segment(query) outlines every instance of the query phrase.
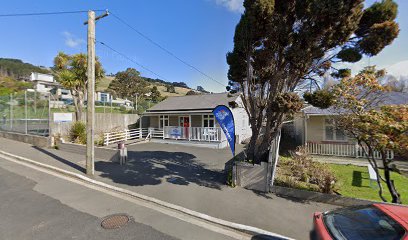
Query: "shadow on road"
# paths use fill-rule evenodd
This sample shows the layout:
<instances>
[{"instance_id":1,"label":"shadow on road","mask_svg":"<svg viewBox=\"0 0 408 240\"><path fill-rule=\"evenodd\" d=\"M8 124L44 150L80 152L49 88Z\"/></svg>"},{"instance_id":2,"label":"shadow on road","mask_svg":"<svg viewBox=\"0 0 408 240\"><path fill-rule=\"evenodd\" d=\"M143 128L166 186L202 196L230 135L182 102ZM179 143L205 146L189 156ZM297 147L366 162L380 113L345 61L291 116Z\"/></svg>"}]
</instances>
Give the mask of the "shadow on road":
<instances>
[{"instance_id":1,"label":"shadow on road","mask_svg":"<svg viewBox=\"0 0 408 240\"><path fill-rule=\"evenodd\" d=\"M35 149L53 158L58 161L67 165L83 173L86 173L86 169L77 164L74 163L58 156L42 148L37 147L35 146L31 146Z\"/></svg>"},{"instance_id":2,"label":"shadow on road","mask_svg":"<svg viewBox=\"0 0 408 240\"><path fill-rule=\"evenodd\" d=\"M216 189L220 189L225 183L225 175L222 170L215 170L209 169L203 164L197 161L195 155L183 152L149 151L130 151L128 154L128 163L123 166L113 162L103 162L99 161L95 163L95 170L101 172L100 177L109 178L114 182L133 186L156 185L160 184L164 181L178 185L188 185L193 182L198 185Z\"/></svg>"}]
</instances>

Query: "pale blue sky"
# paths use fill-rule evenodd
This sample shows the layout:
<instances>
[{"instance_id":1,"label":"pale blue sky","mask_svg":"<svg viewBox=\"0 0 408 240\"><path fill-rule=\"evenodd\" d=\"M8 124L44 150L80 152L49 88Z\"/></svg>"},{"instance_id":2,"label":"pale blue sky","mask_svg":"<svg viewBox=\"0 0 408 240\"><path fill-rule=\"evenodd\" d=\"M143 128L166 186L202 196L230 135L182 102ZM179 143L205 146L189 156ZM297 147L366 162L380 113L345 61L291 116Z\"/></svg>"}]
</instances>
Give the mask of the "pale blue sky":
<instances>
[{"instance_id":1,"label":"pale blue sky","mask_svg":"<svg viewBox=\"0 0 408 240\"><path fill-rule=\"evenodd\" d=\"M224 84L227 84L227 74L228 66L225 60L226 53L232 49L234 29L240 17L242 0L133 0L121 1L91 0L87 1L79 0L54 1L50 0L39 1L25 0L15 0L2 3L0 14L13 13L81 10L96 9L108 9L115 13L139 30L178 56ZM53 58L60 50L70 53L86 52L86 26L82 25L86 18L86 14L80 14L34 17L0 18L0 27L2 34L0 41L0 57L18 58L37 65L51 66ZM97 39L124 53L165 78L169 81L183 81L194 88L198 85L215 92L224 91L224 87L210 80L171 57L110 16L100 21L97 25ZM397 0L399 7L398 21L401 27L400 37L379 55L370 59L371 64L377 64L380 68L389 67L391 72L397 75L408 75L408 17L405 13L408 9L408 2L404 0ZM107 73L115 73L128 67L135 67L145 76L156 77L131 62L97 44L97 54L100 58ZM368 60L364 58L360 63L350 66L356 70L367 64ZM375 0L366 0L367 4L371 4Z\"/></svg>"}]
</instances>

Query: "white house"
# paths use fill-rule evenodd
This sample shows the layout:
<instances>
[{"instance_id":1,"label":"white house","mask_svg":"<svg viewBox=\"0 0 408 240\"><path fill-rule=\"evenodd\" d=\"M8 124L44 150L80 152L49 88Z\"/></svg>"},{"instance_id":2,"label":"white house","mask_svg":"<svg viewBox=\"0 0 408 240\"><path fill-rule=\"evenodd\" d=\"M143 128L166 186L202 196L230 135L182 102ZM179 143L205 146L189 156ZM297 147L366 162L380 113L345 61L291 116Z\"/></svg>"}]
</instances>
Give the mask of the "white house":
<instances>
[{"instance_id":1,"label":"white house","mask_svg":"<svg viewBox=\"0 0 408 240\"><path fill-rule=\"evenodd\" d=\"M39 92L46 93L50 92L53 88L58 87L59 87L59 84L55 81L53 76L49 74L38 73L36 72L32 72L30 76L30 77L29 81L34 83L34 90L38 91Z\"/></svg>"},{"instance_id":2,"label":"white house","mask_svg":"<svg viewBox=\"0 0 408 240\"><path fill-rule=\"evenodd\" d=\"M293 125L293 134L297 143L300 145L305 145L308 149L310 153L318 155L328 155L354 157L362 157L362 152L356 145L356 141L352 138L346 135L344 130L337 127L334 119L339 112L332 108L322 109L311 106L307 106L300 112L296 114L294 120L291 124ZM408 104L408 94L400 92L388 92L383 97L380 106L387 105L395 105ZM392 153L390 152L389 158L392 158Z\"/></svg>"},{"instance_id":3,"label":"white house","mask_svg":"<svg viewBox=\"0 0 408 240\"><path fill-rule=\"evenodd\" d=\"M147 110L143 115L140 121L141 128L148 128L151 134L151 140L156 142L173 143L192 144L199 146L217 148L225 148L228 144L226 139L219 125L216 121L212 112L215 107L219 105L224 105L230 108L234 116L236 137L236 142L239 143L251 136L251 129L248 116L243 106L241 97L238 95L231 95L227 93L222 93L218 94L192 95L176 97L170 97Z\"/></svg>"}]
</instances>

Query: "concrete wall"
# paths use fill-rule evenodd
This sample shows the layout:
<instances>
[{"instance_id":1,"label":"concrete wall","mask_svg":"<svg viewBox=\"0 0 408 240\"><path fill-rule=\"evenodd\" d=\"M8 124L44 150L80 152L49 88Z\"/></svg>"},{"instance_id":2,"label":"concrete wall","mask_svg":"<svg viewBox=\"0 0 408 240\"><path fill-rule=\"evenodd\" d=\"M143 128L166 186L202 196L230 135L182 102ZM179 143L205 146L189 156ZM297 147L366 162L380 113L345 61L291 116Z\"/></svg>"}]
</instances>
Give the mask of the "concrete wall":
<instances>
[{"instance_id":1,"label":"concrete wall","mask_svg":"<svg viewBox=\"0 0 408 240\"><path fill-rule=\"evenodd\" d=\"M136 123L139 119L139 115L135 114L121 114L99 113L95 113L95 133L99 135L107 131L128 129L128 126ZM68 135L72 122L59 123L53 122L53 115L51 116L52 120L50 126L52 135L59 134L63 136ZM82 121L85 122L86 120L86 114L83 114ZM74 115L72 119L75 119Z\"/></svg>"},{"instance_id":2,"label":"concrete wall","mask_svg":"<svg viewBox=\"0 0 408 240\"><path fill-rule=\"evenodd\" d=\"M46 147L50 146L50 142L48 137L37 136L33 135L27 135L19 133L7 132L0 131L0 137L1 137L17 141L26 143L31 144L38 147Z\"/></svg>"}]
</instances>

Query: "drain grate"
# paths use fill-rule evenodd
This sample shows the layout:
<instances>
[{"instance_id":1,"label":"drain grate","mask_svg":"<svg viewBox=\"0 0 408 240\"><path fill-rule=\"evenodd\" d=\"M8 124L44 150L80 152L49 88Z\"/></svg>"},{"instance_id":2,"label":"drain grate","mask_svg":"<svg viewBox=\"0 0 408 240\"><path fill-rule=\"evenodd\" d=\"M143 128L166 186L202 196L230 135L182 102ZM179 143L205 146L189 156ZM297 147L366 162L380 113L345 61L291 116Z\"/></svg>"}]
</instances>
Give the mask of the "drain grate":
<instances>
[{"instance_id":1,"label":"drain grate","mask_svg":"<svg viewBox=\"0 0 408 240\"><path fill-rule=\"evenodd\" d=\"M114 214L116 215L111 215L104 218L101 223L102 228L107 229L116 229L121 227L125 225L130 221L130 217L125 214Z\"/></svg>"}]
</instances>

